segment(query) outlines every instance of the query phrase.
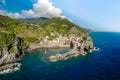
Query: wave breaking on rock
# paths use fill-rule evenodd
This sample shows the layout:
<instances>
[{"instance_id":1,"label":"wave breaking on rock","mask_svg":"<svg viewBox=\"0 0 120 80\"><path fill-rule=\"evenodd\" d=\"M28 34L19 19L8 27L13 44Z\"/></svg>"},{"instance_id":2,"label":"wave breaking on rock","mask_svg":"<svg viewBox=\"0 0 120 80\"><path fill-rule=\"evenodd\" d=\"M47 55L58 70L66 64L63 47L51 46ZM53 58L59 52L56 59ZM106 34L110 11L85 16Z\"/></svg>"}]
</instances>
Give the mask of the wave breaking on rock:
<instances>
[{"instance_id":1,"label":"wave breaking on rock","mask_svg":"<svg viewBox=\"0 0 120 80\"><path fill-rule=\"evenodd\" d=\"M20 70L21 64L22 63L12 63L8 64L5 65L1 66L0 67L0 74L5 74L9 73Z\"/></svg>"}]
</instances>

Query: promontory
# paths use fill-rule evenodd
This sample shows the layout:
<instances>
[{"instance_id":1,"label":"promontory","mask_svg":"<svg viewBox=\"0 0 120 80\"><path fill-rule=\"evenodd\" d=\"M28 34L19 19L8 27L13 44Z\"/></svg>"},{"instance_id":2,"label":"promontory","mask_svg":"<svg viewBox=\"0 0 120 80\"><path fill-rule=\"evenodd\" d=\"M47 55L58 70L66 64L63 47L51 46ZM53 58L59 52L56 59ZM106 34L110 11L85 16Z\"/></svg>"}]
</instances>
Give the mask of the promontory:
<instances>
[{"instance_id":1,"label":"promontory","mask_svg":"<svg viewBox=\"0 0 120 80\"><path fill-rule=\"evenodd\" d=\"M75 54L79 53L83 55L85 55L85 53L89 51L90 53L94 48L92 38L88 36L88 34L90 30L86 29L83 28L77 25L65 18L58 17L50 18L45 18L43 17L31 19L12 19L7 16L4 16L0 15L0 66L4 66L7 64L13 63L20 59L25 52L26 51L27 51L39 48L48 47L46 48L64 47L70 47L72 51L74 51ZM54 56L50 57L50 60L59 60L68 58L70 56L75 55L72 53L70 54L66 53L68 54Z\"/></svg>"}]
</instances>

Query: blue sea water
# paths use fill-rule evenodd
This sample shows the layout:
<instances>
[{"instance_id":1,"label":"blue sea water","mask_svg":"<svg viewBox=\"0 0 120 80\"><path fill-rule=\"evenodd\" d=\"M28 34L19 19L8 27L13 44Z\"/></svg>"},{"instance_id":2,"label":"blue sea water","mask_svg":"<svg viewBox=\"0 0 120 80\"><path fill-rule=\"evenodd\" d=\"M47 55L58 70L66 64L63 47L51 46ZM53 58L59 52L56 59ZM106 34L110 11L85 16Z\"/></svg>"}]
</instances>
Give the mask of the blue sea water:
<instances>
[{"instance_id":1,"label":"blue sea water","mask_svg":"<svg viewBox=\"0 0 120 80\"><path fill-rule=\"evenodd\" d=\"M31 52L27 52L26 54L20 62L21 63L22 63L21 69L18 71L7 74L4 74L0 75L0 80L120 80L120 33L104 32L94 32L90 33L90 35L93 39L94 43L95 46L100 48L100 50L99 51L95 51L92 53L87 54L87 56L82 56L71 58L67 60L64 61L60 61L53 63L49 61L48 56L50 56L52 54L60 53L64 53L70 50L69 48L64 48L48 49L46 54L44 53L45 49L35 50Z\"/></svg>"}]
</instances>

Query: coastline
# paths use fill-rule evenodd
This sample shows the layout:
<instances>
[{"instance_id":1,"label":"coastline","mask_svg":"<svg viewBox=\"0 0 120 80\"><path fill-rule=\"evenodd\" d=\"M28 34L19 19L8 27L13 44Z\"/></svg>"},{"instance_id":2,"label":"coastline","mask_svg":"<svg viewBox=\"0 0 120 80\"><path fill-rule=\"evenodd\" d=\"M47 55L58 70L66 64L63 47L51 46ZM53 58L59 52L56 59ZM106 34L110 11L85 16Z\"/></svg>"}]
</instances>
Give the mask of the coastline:
<instances>
[{"instance_id":1,"label":"coastline","mask_svg":"<svg viewBox=\"0 0 120 80\"><path fill-rule=\"evenodd\" d=\"M82 56L86 56L87 54L87 52L82 53L82 52L75 50L71 50L63 54L58 54L49 56L49 60L52 62L58 62L56 61L66 60L72 57L76 57L82 55ZM94 48L94 49L89 52L92 53L94 51L98 51L100 49L95 47Z\"/></svg>"},{"instance_id":2,"label":"coastline","mask_svg":"<svg viewBox=\"0 0 120 80\"><path fill-rule=\"evenodd\" d=\"M76 57L71 57L66 60L56 61L58 62L52 62L47 59L51 54L55 55L58 53L64 54L64 52L67 52L71 49L69 48L65 48L67 49L62 48L54 49L46 49L47 51L46 55L45 52L44 54L45 49L38 49L31 52L26 53L25 57L24 55L23 57L25 58L21 61L20 61L22 64L21 69L15 72L10 73L6 74L0 75L0 78L4 80L9 80L10 77L13 80L13 79L17 80L19 78L14 78L14 76L16 76L20 77L19 79L25 80L24 76L26 76L26 78L30 80L30 79L34 77L35 79L36 80L36 78L39 79L53 79L60 78L60 80L62 75L63 77L62 79L66 80L67 79L73 80L78 79L88 80L90 78L94 79L94 78L99 80L104 79L112 79L114 80L116 76L116 74L113 73L119 73L119 67L117 66L120 66L119 63L119 57L120 55L114 55L116 54L114 53L119 54L120 51L119 50L117 51L116 50L119 49L119 44L117 48L116 44L119 43L120 39L120 38L118 39L118 38L120 35L120 33L114 40L117 39L119 41L111 44L110 42L113 40L109 40L111 38L107 38L107 36L111 36L111 34L106 36L105 39L103 37L101 33L100 33L101 35L94 33L96 34L90 34L91 37L93 37L94 43L95 46L100 48L100 50L98 51L94 51L91 53L87 53L87 55L85 56L80 55ZM88 77L81 78L80 75L85 76L88 75L90 76ZM100 39L105 40L104 45L100 45L103 43ZM98 74L100 73L106 75L103 77L100 75ZM116 52L112 51L111 49L113 47ZM39 66L46 66L44 67L37 67ZM119 74L118 77L115 79L119 79ZM114 72L109 72L112 70ZM107 64L105 63L109 63L109 65ZM12 78L11 77L11 75L13 75ZM93 76L97 76L96 78ZM111 46L111 47L110 49L109 46ZM46 75L44 74L49 73ZM110 53L107 52L110 51ZM32 67L30 66L31 64L32 66ZM110 60L113 59L112 61ZM110 77L107 76L109 75ZM69 77L72 76L74 77ZM110 45L114 45L112 46ZM107 46L107 50L106 48ZM118 62L116 62L117 60ZM87 75L86 73L87 71ZM77 75L78 73L79 75ZM91 76L92 74L92 78ZM58 50L60 51L57 51ZM56 74L58 75L55 75ZM68 76L69 75L71 76ZM108 42L109 41L109 43Z\"/></svg>"},{"instance_id":3,"label":"coastline","mask_svg":"<svg viewBox=\"0 0 120 80\"><path fill-rule=\"evenodd\" d=\"M92 52L94 48L93 42L91 37L88 36L84 38L79 37L77 38L73 38L72 40L74 43L74 49L71 49L70 52L68 52L62 55L60 54L56 54L54 57L53 55L49 57L49 60L52 61L65 60L71 57L76 56L82 55L85 56L86 54L86 52ZM6 67L5 65L8 65L9 65L9 63L13 64L10 62L15 62L19 60L20 60L24 53L24 52L28 52L36 49L45 48L53 48L60 47L58 48L62 47L60 48L66 47L70 47L70 44L71 40L67 40L67 43L66 41L66 37L64 41L61 45L58 41L58 44L57 42L53 40L52 44L52 46L50 42L49 45L46 45L46 43L43 43L42 45L39 43L33 43L27 48L22 49L18 48L18 53L16 54L9 54L7 53L5 58L5 54L2 59L0 59L4 64L4 60L6 60L5 64L4 66L3 67L5 66L5 68L3 68L1 69L6 69ZM6 53L7 47L4 52ZM8 68L9 70L9 67L7 66ZM77 49L80 48L79 50ZM11 55L13 56L10 56ZM9 61L10 60L12 61Z\"/></svg>"}]
</instances>

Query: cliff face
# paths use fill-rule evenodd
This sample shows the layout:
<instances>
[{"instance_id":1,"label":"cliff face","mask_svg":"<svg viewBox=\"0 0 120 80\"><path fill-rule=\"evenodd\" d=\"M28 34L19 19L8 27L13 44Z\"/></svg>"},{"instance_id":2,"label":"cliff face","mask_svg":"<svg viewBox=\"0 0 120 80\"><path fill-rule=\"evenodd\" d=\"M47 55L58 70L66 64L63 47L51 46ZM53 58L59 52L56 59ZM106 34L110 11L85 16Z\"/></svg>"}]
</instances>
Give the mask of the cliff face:
<instances>
[{"instance_id":1,"label":"cliff face","mask_svg":"<svg viewBox=\"0 0 120 80\"><path fill-rule=\"evenodd\" d=\"M92 38L88 36L88 37L85 38L83 43L83 47L84 51L89 51L89 52L94 49ZM81 47L82 47L82 46L81 45Z\"/></svg>"},{"instance_id":2,"label":"cliff face","mask_svg":"<svg viewBox=\"0 0 120 80\"><path fill-rule=\"evenodd\" d=\"M2 65L13 62L17 61L22 55L25 48L21 47L22 43L22 40L19 38L15 39L17 40L13 40L13 43L8 46L1 47L0 50L0 65Z\"/></svg>"}]
</instances>

